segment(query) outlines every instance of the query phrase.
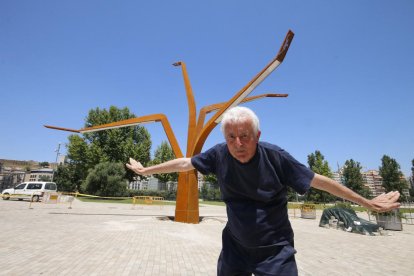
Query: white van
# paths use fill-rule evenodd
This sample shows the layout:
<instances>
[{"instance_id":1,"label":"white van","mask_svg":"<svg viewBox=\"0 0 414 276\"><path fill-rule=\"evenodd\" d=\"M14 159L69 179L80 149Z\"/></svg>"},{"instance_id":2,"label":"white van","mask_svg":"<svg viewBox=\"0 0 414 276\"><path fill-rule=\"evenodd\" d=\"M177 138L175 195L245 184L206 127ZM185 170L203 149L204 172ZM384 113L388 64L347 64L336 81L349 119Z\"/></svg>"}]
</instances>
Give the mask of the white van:
<instances>
[{"instance_id":1,"label":"white van","mask_svg":"<svg viewBox=\"0 0 414 276\"><path fill-rule=\"evenodd\" d=\"M52 182L23 182L25 183L18 184L15 188L5 189L2 193L3 200L7 200L11 198L16 198L20 200L27 199L38 202L45 192L57 192L57 187L56 183Z\"/></svg>"}]
</instances>

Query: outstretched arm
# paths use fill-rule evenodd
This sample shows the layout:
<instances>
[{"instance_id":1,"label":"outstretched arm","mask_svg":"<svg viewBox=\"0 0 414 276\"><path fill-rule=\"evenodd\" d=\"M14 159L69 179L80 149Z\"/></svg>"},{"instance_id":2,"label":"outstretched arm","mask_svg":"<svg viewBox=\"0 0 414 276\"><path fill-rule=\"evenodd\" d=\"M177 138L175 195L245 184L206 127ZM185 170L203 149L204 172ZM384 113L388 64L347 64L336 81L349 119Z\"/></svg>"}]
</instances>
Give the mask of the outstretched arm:
<instances>
[{"instance_id":1,"label":"outstretched arm","mask_svg":"<svg viewBox=\"0 0 414 276\"><path fill-rule=\"evenodd\" d=\"M172 160L156 165L144 168L141 163L131 158L130 157L129 163L126 164L127 168L133 171L137 174L142 175L146 175L166 173L179 172L188 171L194 169L194 168L191 162L191 158L180 158Z\"/></svg>"},{"instance_id":2,"label":"outstretched arm","mask_svg":"<svg viewBox=\"0 0 414 276\"><path fill-rule=\"evenodd\" d=\"M311 183L311 186L317 189L325 191L342 198L351 201L369 209L373 211L381 212L385 212L399 207L401 203L397 202L400 195L398 191L392 192L382 194L370 200L365 198L354 192L348 188L329 178L315 173L315 175Z\"/></svg>"}]
</instances>

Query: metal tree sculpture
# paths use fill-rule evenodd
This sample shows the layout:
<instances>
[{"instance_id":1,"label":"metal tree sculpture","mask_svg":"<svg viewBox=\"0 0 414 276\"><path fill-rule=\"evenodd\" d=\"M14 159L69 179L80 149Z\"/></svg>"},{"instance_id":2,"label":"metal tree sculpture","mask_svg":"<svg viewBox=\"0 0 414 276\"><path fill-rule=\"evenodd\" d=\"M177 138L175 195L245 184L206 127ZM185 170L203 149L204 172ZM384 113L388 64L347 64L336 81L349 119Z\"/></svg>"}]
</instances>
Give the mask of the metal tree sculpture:
<instances>
[{"instance_id":1,"label":"metal tree sculpture","mask_svg":"<svg viewBox=\"0 0 414 276\"><path fill-rule=\"evenodd\" d=\"M289 30L281 47L275 58L244 87L227 102L214 104L201 108L197 119L195 100L190 83L185 63L179 62L172 64L175 66L181 66L183 75L189 111L188 130L186 157L191 157L201 152L201 150L208 136L221 120L223 113L230 108L235 106L241 103L267 97L287 97L287 94L264 94L251 97L247 97L256 87L282 63L295 33ZM175 221L187 223L199 223L198 187L197 174L196 170L179 173L177 192L177 197L175 215ZM78 133L82 133L100 131L115 128L127 127L145 123L156 122L161 122L168 139L176 158L184 157L167 118L164 114L153 114L144 116L81 129L78 130L46 125L44 126L48 128ZM216 112L205 125L204 123L207 114L216 110Z\"/></svg>"}]
</instances>

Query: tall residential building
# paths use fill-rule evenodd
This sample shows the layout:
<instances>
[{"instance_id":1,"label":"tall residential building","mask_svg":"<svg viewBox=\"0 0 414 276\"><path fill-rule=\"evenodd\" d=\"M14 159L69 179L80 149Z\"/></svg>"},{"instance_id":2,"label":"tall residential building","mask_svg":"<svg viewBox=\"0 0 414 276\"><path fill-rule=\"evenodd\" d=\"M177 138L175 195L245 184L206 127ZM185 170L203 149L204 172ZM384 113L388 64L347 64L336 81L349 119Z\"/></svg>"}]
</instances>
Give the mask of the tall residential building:
<instances>
[{"instance_id":1,"label":"tall residential building","mask_svg":"<svg viewBox=\"0 0 414 276\"><path fill-rule=\"evenodd\" d=\"M374 170L370 170L362 174L364 180L364 184L370 189L371 193L374 197L379 195L385 192L385 188L383 187L383 183L382 178L379 174L379 171ZM402 192L405 196L409 197L409 189L408 184L406 188L402 190ZM404 181L406 180L404 176L401 176L401 180Z\"/></svg>"},{"instance_id":2,"label":"tall residential building","mask_svg":"<svg viewBox=\"0 0 414 276\"><path fill-rule=\"evenodd\" d=\"M375 170L369 170L365 172L361 172L362 177L364 186L368 188L370 193L373 197L377 196L383 193L384 192L384 188L382 185L382 178L379 174L379 171ZM342 168L337 172L333 173L332 179L344 185L345 185L343 177L343 168Z\"/></svg>"},{"instance_id":3,"label":"tall residential building","mask_svg":"<svg viewBox=\"0 0 414 276\"><path fill-rule=\"evenodd\" d=\"M375 170L370 170L362 173L363 181L364 185L368 188L372 196L375 197L385 192L385 190L382 184L382 178L379 174L379 171Z\"/></svg>"},{"instance_id":4,"label":"tall residential building","mask_svg":"<svg viewBox=\"0 0 414 276\"><path fill-rule=\"evenodd\" d=\"M334 172L333 171L332 176L331 178L335 181L339 182L340 184L344 185L343 180L342 174L341 171L339 172Z\"/></svg>"},{"instance_id":5,"label":"tall residential building","mask_svg":"<svg viewBox=\"0 0 414 276\"><path fill-rule=\"evenodd\" d=\"M402 190L403 195L407 197L407 198L410 197L410 193L409 191L411 187L409 182L405 177L403 174L400 178L401 180L401 181L405 182L407 185L405 186L407 187Z\"/></svg>"}]
</instances>

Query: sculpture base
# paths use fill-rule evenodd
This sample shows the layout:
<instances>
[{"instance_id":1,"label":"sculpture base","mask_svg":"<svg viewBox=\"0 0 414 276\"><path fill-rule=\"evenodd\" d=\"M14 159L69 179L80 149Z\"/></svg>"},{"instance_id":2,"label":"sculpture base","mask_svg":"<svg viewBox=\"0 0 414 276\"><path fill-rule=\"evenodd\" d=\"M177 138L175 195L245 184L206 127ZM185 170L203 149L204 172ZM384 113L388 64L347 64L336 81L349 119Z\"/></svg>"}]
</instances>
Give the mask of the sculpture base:
<instances>
[{"instance_id":1,"label":"sculpture base","mask_svg":"<svg viewBox=\"0 0 414 276\"><path fill-rule=\"evenodd\" d=\"M175 213L175 219L173 219L177 222L187 223L198 224L200 221L199 215L199 211L197 210L176 210Z\"/></svg>"}]
</instances>

